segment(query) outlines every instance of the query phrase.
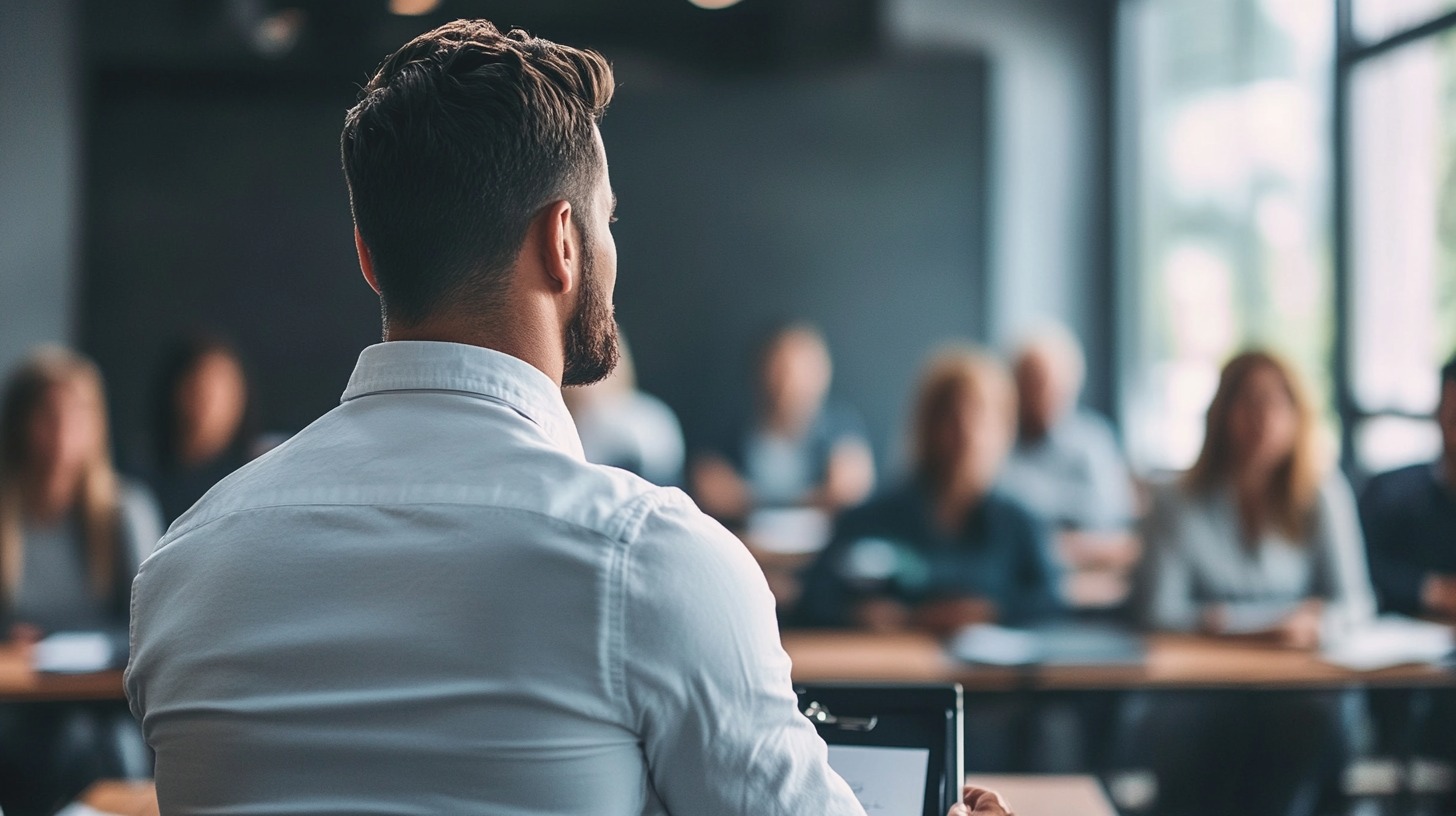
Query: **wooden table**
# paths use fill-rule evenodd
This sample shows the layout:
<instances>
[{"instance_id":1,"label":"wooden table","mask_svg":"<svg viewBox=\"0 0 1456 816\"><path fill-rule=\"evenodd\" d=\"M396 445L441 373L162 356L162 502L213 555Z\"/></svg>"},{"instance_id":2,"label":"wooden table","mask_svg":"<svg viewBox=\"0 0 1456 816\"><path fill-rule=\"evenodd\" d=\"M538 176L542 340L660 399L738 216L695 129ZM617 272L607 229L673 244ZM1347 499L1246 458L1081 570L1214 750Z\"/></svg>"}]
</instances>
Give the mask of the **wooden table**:
<instances>
[{"instance_id":1,"label":"wooden table","mask_svg":"<svg viewBox=\"0 0 1456 816\"><path fill-rule=\"evenodd\" d=\"M1117 816L1117 812L1105 794L1100 784L1094 776L1074 775L974 775L966 779L968 784L997 791L1017 816Z\"/></svg>"},{"instance_id":2,"label":"wooden table","mask_svg":"<svg viewBox=\"0 0 1456 816\"><path fill-rule=\"evenodd\" d=\"M99 811L120 816L160 816L154 785L151 781L127 781L105 780L97 782L88 788L79 798L80 802Z\"/></svg>"},{"instance_id":3,"label":"wooden table","mask_svg":"<svg viewBox=\"0 0 1456 816\"><path fill-rule=\"evenodd\" d=\"M125 699L122 674L119 670L85 674L49 674L36 672L32 667L29 647L15 643L0 643L0 702L48 702L114 700Z\"/></svg>"},{"instance_id":4,"label":"wooden table","mask_svg":"<svg viewBox=\"0 0 1456 816\"><path fill-rule=\"evenodd\" d=\"M1140 665L1032 667L1012 669L975 666L953 660L932 636L915 633L881 635L849 632L789 632L783 633L783 643L793 662L793 678L800 682L848 681L913 682L959 682L969 691L1248 688L1291 689L1355 686L1384 687L1456 686L1456 673L1440 666L1410 665L1370 672L1354 672L1325 663L1314 653L1287 650L1251 641L1223 640L1190 635L1159 634L1148 636L1146 660Z\"/></svg>"},{"instance_id":5,"label":"wooden table","mask_svg":"<svg viewBox=\"0 0 1456 816\"><path fill-rule=\"evenodd\" d=\"M967 783L998 791L1019 816L1117 816L1096 777L1075 775L1060 776L1020 775L978 775L967 778ZM160 816L154 786L150 781L119 781L109 780L95 783L82 794L78 801L99 811L120 816Z\"/></svg>"}]
</instances>

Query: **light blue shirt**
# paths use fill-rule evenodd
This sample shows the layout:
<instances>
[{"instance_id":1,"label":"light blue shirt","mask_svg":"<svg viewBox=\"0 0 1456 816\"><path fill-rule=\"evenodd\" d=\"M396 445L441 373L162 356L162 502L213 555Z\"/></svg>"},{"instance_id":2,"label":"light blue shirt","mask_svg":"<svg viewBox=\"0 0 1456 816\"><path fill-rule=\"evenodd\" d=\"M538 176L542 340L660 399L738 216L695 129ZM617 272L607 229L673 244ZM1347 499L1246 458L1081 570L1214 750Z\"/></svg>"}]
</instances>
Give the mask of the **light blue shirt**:
<instances>
[{"instance_id":1,"label":"light blue shirt","mask_svg":"<svg viewBox=\"0 0 1456 816\"><path fill-rule=\"evenodd\" d=\"M365 349L339 406L275 450L224 480L173 525L135 580L128 695L156 757L156 789L165 814L743 814L863 814L850 789L827 765L826 747L797 707L767 585L744 546L674 489L658 488L623 471L588 464L555 383L522 360L483 348L445 343L390 342Z\"/></svg>"}]
</instances>

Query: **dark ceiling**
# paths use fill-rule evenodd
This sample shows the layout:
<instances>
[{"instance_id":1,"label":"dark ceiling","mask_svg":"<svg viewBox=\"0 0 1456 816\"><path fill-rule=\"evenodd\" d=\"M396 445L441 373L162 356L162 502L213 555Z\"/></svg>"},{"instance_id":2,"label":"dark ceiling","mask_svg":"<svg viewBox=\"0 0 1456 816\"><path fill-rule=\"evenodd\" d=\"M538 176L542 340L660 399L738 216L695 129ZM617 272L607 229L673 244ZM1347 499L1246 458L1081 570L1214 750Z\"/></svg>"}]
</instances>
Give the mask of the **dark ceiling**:
<instances>
[{"instance_id":1,"label":"dark ceiling","mask_svg":"<svg viewBox=\"0 0 1456 816\"><path fill-rule=\"evenodd\" d=\"M387 0L87 0L85 51L92 66L103 70L190 71L293 75L304 73L360 76L408 38L450 19L482 16L504 27L523 27L540 36L601 50L614 59L642 60L707 72L772 70L863 57L877 50L880 39L879 0L744 0L723 10L703 10L684 0L442 0L435 11L416 18L390 14Z\"/></svg>"}]
</instances>

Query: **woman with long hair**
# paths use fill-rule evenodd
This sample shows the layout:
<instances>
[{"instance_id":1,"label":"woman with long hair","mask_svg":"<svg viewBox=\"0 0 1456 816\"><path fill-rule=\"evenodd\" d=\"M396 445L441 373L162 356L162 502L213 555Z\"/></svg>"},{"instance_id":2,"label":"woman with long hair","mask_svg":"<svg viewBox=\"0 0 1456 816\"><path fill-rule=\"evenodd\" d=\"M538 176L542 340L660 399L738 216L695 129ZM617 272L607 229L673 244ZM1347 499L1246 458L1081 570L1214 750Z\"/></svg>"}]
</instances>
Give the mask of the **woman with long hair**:
<instances>
[{"instance_id":1,"label":"woman with long hair","mask_svg":"<svg viewBox=\"0 0 1456 816\"><path fill-rule=\"evenodd\" d=\"M1351 489L1329 457L1314 406L1293 367L1267 350L1236 355L1224 368L1208 413L1205 440L1197 461L1182 479L1157 491L1145 531L1147 551L1142 584L1144 620L1153 629L1257 639L1276 647L1310 650L1374 614L1373 595L1366 570L1363 541ZM1308 692L1295 695L1194 695L1159 700L1147 716L1162 735L1148 741L1158 746L1156 759L1169 812L1310 814L1344 758L1352 699L1341 693Z\"/></svg>"},{"instance_id":2,"label":"woman with long hair","mask_svg":"<svg viewBox=\"0 0 1456 816\"><path fill-rule=\"evenodd\" d=\"M149 553L160 533L153 502L145 490L120 480L112 466L103 386L99 371L90 361L60 348L44 348L31 355L10 378L0 408L0 597L7 620L44 631L125 626L130 584L140 558Z\"/></svg>"},{"instance_id":3,"label":"woman with long hair","mask_svg":"<svg viewBox=\"0 0 1456 816\"><path fill-rule=\"evenodd\" d=\"M120 636L127 626L131 582L140 559L149 552L161 533L154 505L146 491L120 480L112 466L101 376L92 362L60 348L44 348L32 354L10 378L0 402L0 621L0 636L28 640L60 630L100 630ZM123 704L87 707L0 707L0 807L7 813L49 813L95 778L146 772L121 757L145 757L139 732Z\"/></svg>"}]
</instances>

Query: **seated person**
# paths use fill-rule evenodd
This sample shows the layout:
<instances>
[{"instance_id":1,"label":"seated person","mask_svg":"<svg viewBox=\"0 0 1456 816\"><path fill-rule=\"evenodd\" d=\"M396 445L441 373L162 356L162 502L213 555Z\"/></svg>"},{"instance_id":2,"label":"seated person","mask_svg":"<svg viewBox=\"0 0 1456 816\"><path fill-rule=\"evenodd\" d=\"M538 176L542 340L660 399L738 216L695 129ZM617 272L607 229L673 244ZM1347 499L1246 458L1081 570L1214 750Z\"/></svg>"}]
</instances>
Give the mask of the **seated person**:
<instances>
[{"instance_id":1,"label":"seated person","mask_svg":"<svg viewBox=\"0 0 1456 816\"><path fill-rule=\"evenodd\" d=\"M704 511L729 523L741 523L759 507L813 506L831 513L862 502L873 486L874 470L870 448L858 419L844 407L825 402L832 374L829 352L819 332L805 325L793 325L772 335L760 358L759 413L750 426L735 434L717 451L699 458L692 470L693 491Z\"/></svg>"},{"instance_id":2,"label":"seated person","mask_svg":"<svg viewBox=\"0 0 1456 816\"><path fill-rule=\"evenodd\" d=\"M832 542L807 573L800 613L805 624L888 630L913 627L945 635L971 623L992 622L1021 625L1049 616L1057 610L1056 569L1049 556L1047 533L1042 523L1022 505L994 491L992 486L1014 436L1016 396L1010 378L996 360L972 351L950 351L935 357L921 380L912 430L916 472L903 485L841 516Z\"/></svg>"},{"instance_id":3,"label":"seated person","mask_svg":"<svg viewBox=\"0 0 1456 816\"><path fill-rule=\"evenodd\" d=\"M1436 415L1442 438L1442 454L1435 463L1418 464L1374 477L1363 491L1360 507L1371 575L1381 611L1456 622L1456 357L1441 369L1441 389ZM1399 755L1416 754L1448 758L1456 755L1456 696L1448 689L1426 690L1386 690L1371 693L1371 705L1382 744L1379 750ZM1456 810L1448 793L1446 811Z\"/></svg>"},{"instance_id":4,"label":"seated person","mask_svg":"<svg viewBox=\"0 0 1456 816\"><path fill-rule=\"evenodd\" d=\"M0 615L7 625L0 636L30 641L50 632L81 629L125 632L131 583L140 557L149 552L161 533L153 502L145 490L119 480L111 465L102 381L94 364L62 349L45 349L33 354L9 380L0 409ZM0 707L0 807L7 813L47 813L96 777L144 772L144 768L125 768L116 747L122 739L141 755L140 735L123 704L87 708L36 706Z\"/></svg>"},{"instance_id":5,"label":"seated person","mask_svg":"<svg viewBox=\"0 0 1456 816\"><path fill-rule=\"evenodd\" d=\"M1289 365L1271 354L1257 351L1241 354L1226 365L1208 413L1205 441L1197 461L1180 482L1158 492L1147 527L1144 594L1146 623L1153 629L1258 638L1288 648L1315 649L1325 636L1369 618L1373 604L1350 486L1322 455L1315 410ZM1338 768L1346 747L1348 700L1340 692L1310 692L1297 697L1280 695L1165 696L1155 701L1147 720L1158 732L1135 742L1154 746L1151 763L1160 776L1160 807L1179 812L1311 814L1321 791Z\"/></svg>"},{"instance_id":6,"label":"seated person","mask_svg":"<svg viewBox=\"0 0 1456 816\"><path fill-rule=\"evenodd\" d=\"M624 338L619 337L619 363L608 377L594 384L563 389L563 398L575 422L587 460L593 463L618 467L641 476L654 484L671 487L681 482L684 459L684 443L680 424L671 409L659 399L637 389L632 358Z\"/></svg>"},{"instance_id":7,"label":"seated person","mask_svg":"<svg viewBox=\"0 0 1456 816\"><path fill-rule=\"evenodd\" d=\"M999 479L998 486L1048 521L1057 529L1057 549L1073 574L1067 593L1075 606L1102 607L1118 604L1128 593L1127 577L1139 557L1138 542L1131 532L1136 514L1131 476L1108 422L1093 411L1077 406L1086 367L1082 351L1073 335L1062 326L1050 326L1030 336L1019 348L1014 364L1019 410L1018 437Z\"/></svg>"},{"instance_id":8,"label":"seated person","mask_svg":"<svg viewBox=\"0 0 1456 816\"><path fill-rule=\"evenodd\" d=\"M176 519L221 479L251 460L257 452L257 438L253 431L247 379L240 358L231 345L216 338L198 337L179 342L164 365L157 397L154 457L151 481L167 525Z\"/></svg>"},{"instance_id":9,"label":"seated person","mask_svg":"<svg viewBox=\"0 0 1456 816\"><path fill-rule=\"evenodd\" d=\"M1361 514L1367 544L1371 576L1382 610L1414 616L1429 616L1456 620L1456 357L1441 370L1441 392L1436 417L1442 434L1443 455L1434 463L1414 465L1372 478L1361 497Z\"/></svg>"}]
</instances>

